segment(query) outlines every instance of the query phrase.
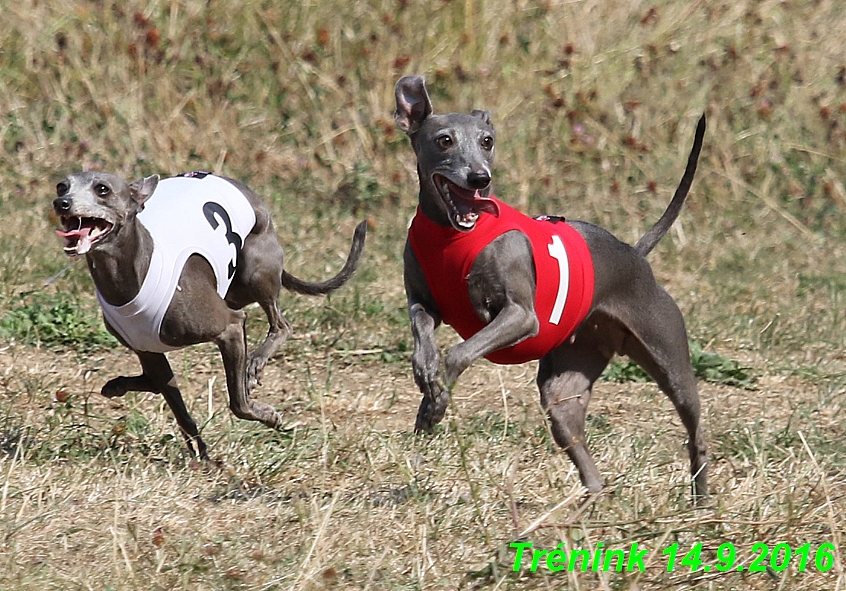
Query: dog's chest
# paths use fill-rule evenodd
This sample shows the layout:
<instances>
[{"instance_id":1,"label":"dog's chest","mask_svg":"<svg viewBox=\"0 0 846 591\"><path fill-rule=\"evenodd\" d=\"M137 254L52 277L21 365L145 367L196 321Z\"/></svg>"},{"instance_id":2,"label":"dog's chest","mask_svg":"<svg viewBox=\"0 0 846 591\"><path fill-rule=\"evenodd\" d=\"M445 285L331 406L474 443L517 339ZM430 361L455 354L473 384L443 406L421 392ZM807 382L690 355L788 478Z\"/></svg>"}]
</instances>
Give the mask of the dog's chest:
<instances>
[{"instance_id":1,"label":"dog's chest","mask_svg":"<svg viewBox=\"0 0 846 591\"><path fill-rule=\"evenodd\" d=\"M592 261L587 245L575 229L562 221L533 220L499 201L500 217L483 213L473 231L466 233L439 226L418 212L409 232L409 241L443 321L451 326L466 340L487 325L487 319L481 318L470 300L468 285L468 276L479 253L496 238L511 230L519 230L527 236L532 246L532 257L526 259L526 265L533 265L536 279L534 308L539 322L539 334L513 346L487 355L488 360L504 364L521 363L541 357L565 341L575 330L589 311L593 296L594 281Z\"/></svg>"}]
</instances>

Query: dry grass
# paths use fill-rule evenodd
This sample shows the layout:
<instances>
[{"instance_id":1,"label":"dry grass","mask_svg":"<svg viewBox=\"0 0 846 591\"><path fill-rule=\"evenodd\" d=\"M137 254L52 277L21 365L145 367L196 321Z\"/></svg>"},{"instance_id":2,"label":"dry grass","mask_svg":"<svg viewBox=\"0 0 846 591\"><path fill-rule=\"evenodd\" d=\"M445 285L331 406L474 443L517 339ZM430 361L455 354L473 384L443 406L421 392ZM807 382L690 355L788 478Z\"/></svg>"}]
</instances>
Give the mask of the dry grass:
<instances>
[{"instance_id":1,"label":"dry grass","mask_svg":"<svg viewBox=\"0 0 846 591\"><path fill-rule=\"evenodd\" d=\"M841 418L846 392L844 293L846 209L846 68L839 32L846 28L846 5L828 0L711 2L487 1L412 3L375 0L301 3L166 1L24 0L5 7L0 32L0 268L0 589L773 589L845 589L842 550L831 571L735 573L667 571L659 551L671 543L703 545L703 560L712 564L719 544L730 542L748 566L753 544L845 543L846 439ZM570 461L552 443L536 398L533 365L500 368L480 362L461 378L444 428L425 438L411 434L418 398L410 373L400 254L415 195L414 166L406 140L392 127L393 85L400 74L425 72L438 111L490 108L499 130L497 185L500 196L531 213L551 212L596 221L631 242L661 213L681 171L699 112L709 113L709 131L694 191L680 220L651 258L657 275L683 308L693 340L753 368L757 390L700 383L711 454L712 504L696 510L689 506L683 431L670 405L653 384L600 382L590 410L589 442L610 485L604 496L586 500ZM199 420L218 466L190 463L162 400L147 394L107 402L96 393L109 376L137 371L131 353L95 343L96 310L84 265L74 265L45 288L43 284L65 267L45 212L56 180L80 168L103 168L131 176L205 168L246 180L272 203L291 272L313 279L338 269L358 218L372 222L365 260L353 283L328 299L281 298L296 336L271 363L256 396L275 404L290 421L279 433L232 419L226 408L221 366L212 346L171 354L192 414ZM651 550L644 573L513 573L511 542L524 536L540 547L625 548L635 541ZM250 338L263 333L260 314L251 310ZM442 329L444 346L456 338Z\"/></svg>"}]
</instances>

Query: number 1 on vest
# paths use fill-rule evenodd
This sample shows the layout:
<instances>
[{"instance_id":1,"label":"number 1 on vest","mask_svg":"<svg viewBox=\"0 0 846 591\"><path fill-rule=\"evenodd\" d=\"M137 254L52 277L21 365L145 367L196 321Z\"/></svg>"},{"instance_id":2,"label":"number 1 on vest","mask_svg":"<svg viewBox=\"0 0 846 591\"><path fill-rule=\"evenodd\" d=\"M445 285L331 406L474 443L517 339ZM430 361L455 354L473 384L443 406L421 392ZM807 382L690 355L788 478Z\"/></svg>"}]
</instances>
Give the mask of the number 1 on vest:
<instances>
[{"instance_id":1,"label":"number 1 on vest","mask_svg":"<svg viewBox=\"0 0 846 591\"><path fill-rule=\"evenodd\" d=\"M558 235L552 235L552 243L548 245L549 255L558 261L559 269L559 284L557 294L551 315L549 319L550 323L556 325L560 322L565 305L567 297L569 285L569 276L568 257L565 248L561 239Z\"/></svg>"}]
</instances>

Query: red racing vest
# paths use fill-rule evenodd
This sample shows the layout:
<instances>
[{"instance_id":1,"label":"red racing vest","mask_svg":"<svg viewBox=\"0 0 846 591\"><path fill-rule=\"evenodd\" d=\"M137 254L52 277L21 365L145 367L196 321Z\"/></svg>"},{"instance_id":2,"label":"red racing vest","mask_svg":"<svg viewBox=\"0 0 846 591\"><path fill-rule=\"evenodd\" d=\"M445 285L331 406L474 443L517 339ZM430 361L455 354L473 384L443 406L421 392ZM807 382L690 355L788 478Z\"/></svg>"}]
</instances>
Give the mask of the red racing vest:
<instances>
[{"instance_id":1,"label":"red racing vest","mask_svg":"<svg viewBox=\"0 0 846 591\"><path fill-rule=\"evenodd\" d=\"M561 344L572 335L590 311L594 290L594 273L591 255L584 239L570 224L556 218L531 218L497 200L500 216L481 212L473 231L463 232L434 223L418 209L410 227L408 237L411 248L421 268L442 320L454 328L463 339L468 339L485 326L470 302L467 279L477 255L497 237L508 231L517 230L525 234L531 242L536 280L535 310L539 323L538 334L509 347L489 353L485 358L497 364L517 364L539 359Z\"/></svg>"}]
</instances>

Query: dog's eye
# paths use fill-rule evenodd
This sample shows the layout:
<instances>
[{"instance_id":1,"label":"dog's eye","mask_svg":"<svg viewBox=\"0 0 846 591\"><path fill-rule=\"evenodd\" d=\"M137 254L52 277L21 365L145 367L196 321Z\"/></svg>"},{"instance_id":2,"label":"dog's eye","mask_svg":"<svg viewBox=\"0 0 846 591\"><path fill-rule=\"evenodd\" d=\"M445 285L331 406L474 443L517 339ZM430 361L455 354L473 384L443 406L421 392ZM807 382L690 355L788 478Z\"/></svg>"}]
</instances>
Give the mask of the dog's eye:
<instances>
[{"instance_id":1,"label":"dog's eye","mask_svg":"<svg viewBox=\"0 0 846 591\"><path fill-rule=\"evenodd\" d=\"M440 135L436 140L438 147L442 149L446 149L452 146L453 140L449 135Z\"/></svg>"},{"instance_id":2,"label":"dog's eye","mask_svg":"<svg viewBox=\"0 0 846 591\"><path fill-rule=\"evenodd\" d=\"M494 141L492 136L484 136L481 141L481 146L484 150L488 151L492 150L494 145Z\"/></svg>"},{"instance_id":3,"label":"dog's eye","mask_svg":"<svg viewBox=\"0 0 846 591\"><path fill-rule=\"evenodd\" d=\"M69 190L69 186L66 182L61 182L57 184L56 188L57 196L61 197L67 194Z\"/></svg>"},{"instance_id":4,"label":"dog's eye","mask_svg":"<svg viewBox=\"0 0 846 591\"><path fill-rule=\"evenodd\" d=\"M111 191L110 187L102 183L99 183L94 186L94 190L97 195L103 197L108 195Z\"/></svg>"}]
</instances>

